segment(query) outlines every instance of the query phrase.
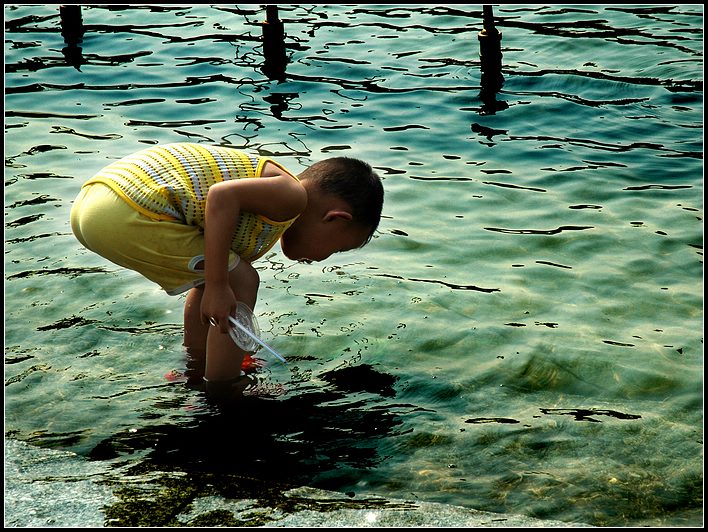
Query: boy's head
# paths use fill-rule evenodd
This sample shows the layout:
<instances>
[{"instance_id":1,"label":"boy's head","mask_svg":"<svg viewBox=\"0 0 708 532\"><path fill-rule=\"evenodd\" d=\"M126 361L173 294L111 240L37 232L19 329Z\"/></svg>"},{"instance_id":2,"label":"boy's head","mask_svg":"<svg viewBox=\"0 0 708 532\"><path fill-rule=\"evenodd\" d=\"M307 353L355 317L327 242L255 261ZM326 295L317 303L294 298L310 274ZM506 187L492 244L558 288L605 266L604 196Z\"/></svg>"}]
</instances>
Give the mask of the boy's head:
<instances>
[{"instance_id":1,"label":"boy's head","mask_svg":"<svg viewBox=\"0 0 708 532\"><path fill-rule=\"evenodd\" d=\"M299 176L300 181L308 181L317 185L322 192L336 196L343 200L351 207L352 221L357 225L370 231L365 243L368 242L377 228L380 221L383 206L384 192L380 177L373 170L369 164L361 160L347 157L336 157L323 160L314 164L302 172Z\"/></svg>"},{"instance_id":2,"label":"boy's head","mask_svg":"<svg viewBox=\"0 0 708 532\"><path fill-rule=\"evenodd\" d=\"M317 162L302 172L298 177L308 193L308 204L307 209L283 236L282 244L283 250L289 258L319 261L333 253L361 247L371 239L379 224L383 206L384 192L381 180L368 163L357 159L346 157L334 157Z\"/></svg>"}]
</instances>

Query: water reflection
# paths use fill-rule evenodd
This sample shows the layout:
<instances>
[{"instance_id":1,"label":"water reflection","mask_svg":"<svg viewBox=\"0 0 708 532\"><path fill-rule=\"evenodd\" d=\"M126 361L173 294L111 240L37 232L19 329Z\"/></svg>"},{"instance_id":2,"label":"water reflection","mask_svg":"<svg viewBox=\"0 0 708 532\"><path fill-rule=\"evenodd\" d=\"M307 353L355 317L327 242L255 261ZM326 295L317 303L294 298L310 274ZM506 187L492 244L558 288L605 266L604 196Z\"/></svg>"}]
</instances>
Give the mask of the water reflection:
<instances>
[{"instance_id":1,"label":"water reflection","mask_svg":"<svg viewBox=\"0 0 708 532\"><path fill-rule=\"evenodd\" d=\"M323 388L310 384L289 396L276 399L245 395L241 400L227 404L208 404L206 412L196 415L186 425L164 424L119 432L98 443L88 454L94 459L110 459L143 450L150 450L144 462L159 469L228 473L291 483L316 483L320 487L327 487L328 478L337 477L334 486L341 485L341 477L375 467L385 459L378 450L381 440L403 433L401 412L415 410L412 405L388 405L384 408L373 407L377 394L390 398L394 396L393 384L396 379L369 366L363 365L326 372L318 377L330 384ZM152 404L157 410L186 408L183 394L172 400ZM146 412L146 419L159 417ZM365 394L357 397L355 391Z\"/></svg>"},{"instance_id":2,"label":"water reflection","mask_svg":"<svg viewBox=\"0 0 708 532\"><path fill-rule=\"evenodd\" d=\"M261 23L262 33L263 58L260 70L270 81L285 82L286 68L289 61L286 51L284 23L279 19L277 6L269 5L266 8L266 20ZM83 41L85 30L80 5L62 5L59 7L61 32L66 45L62 50L67 65L73 66L76 70L81 71L81 66L87 63L80 45ZM279 119L283 119L283 113L288 110L290 100L297 98L298 93L271 93L263 99L270 105L272 115ZM145 55L150 55L152 51L144 51L126 56L114 56L109 62L114 65ZM254 40L250 35L234 35L227 39L236 42ZM236 13L245 17L253 12L236 10ZM235 64L241 63L246 57L235 57ZM124 9L119 6L109 6L109 11ZM242 84L247 81L233 79L234 84ZM214 80L204 79L199 82L204 83ZM228 59L222 57L221 62L227 63ZM124 28L128 32L133 32L131 28ZM110 29L111 33L118 30L114 28ZM99 60L98 55L91 60ZM147 102L139 100L136 104ZM188 79L187 84L194 81ZM101 30L100 25L95 28ZM212 58L212 61L220 59Z\"/></svg>"}]
</instances>

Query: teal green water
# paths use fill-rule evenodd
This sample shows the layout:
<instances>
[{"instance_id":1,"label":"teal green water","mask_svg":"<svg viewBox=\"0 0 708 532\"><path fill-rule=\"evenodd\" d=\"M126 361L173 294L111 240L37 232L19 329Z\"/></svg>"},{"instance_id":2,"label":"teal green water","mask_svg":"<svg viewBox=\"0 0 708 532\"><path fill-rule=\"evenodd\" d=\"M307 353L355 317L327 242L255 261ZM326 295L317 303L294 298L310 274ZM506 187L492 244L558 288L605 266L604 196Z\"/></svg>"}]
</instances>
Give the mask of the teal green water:
<instances>
[{"instance_id":1,"label":"teal green water","mask_svg":"<svg viewBox=\"0 0 708 532\"><path fill-rule=\"evenodd\" d=\"M495 6L502 42L504 85L490 100L480 98L480 6L282 6L289 60L281 81L264 75L259 6L84 6L82 42L62 30L57 6L5 6L5 437L73 451L92 458L203 472L217 470L353 493L371 493L606 526L696 526L703 522L703 6ZM259 375L260 385L237 411L218 411L197 392L164 376L185 366L181 334L182 299L167 296L135 273L123 271L81 248L71 233L67 216L81 183L110 161L151 144L176 141L215 143L273 155L295 173L325 156L350 155L369 160L385 180L386 200L380 231L366 248L313 265L291 263L277 250L256 264L263 280L256 312L266 341L290 360L286 367L271 359Z\"/></svg>"}]
</instances>

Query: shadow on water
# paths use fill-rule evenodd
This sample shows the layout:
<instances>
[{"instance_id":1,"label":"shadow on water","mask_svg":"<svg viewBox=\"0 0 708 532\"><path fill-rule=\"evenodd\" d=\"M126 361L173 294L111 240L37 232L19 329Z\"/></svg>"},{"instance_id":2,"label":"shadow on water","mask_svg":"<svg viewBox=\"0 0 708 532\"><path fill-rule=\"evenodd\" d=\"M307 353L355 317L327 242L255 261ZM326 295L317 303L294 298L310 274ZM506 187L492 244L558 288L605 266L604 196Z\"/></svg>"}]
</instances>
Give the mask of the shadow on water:
<instances>
[{"instance_id":1,"label":"shadow on water","mask_svg":"<svg viewBox=\"0 0 708 532\"><path fill-rule=\"evenodd\" d=\"M380 440L401 434L403 421L396 411L416 409L411 405L371 405L382 401L374 395L393 398L395 378L365 365L324 372L318 377L331 384L322 388L309 387L290 397L268 398L248 395L227 405L210 405L207 412L194 417L187 425L164 424L119 432L98 443L88 454L92 460L108 460L142 451L149 451L137 468L142 470L181 471L203 474L230 474L295 485L303 484L328 489L342 487L342 477L355 479L366 470L376 467L385 458L377 450ZM173 409L177 405L162 405Z\"/></svg>"}]
</instances>

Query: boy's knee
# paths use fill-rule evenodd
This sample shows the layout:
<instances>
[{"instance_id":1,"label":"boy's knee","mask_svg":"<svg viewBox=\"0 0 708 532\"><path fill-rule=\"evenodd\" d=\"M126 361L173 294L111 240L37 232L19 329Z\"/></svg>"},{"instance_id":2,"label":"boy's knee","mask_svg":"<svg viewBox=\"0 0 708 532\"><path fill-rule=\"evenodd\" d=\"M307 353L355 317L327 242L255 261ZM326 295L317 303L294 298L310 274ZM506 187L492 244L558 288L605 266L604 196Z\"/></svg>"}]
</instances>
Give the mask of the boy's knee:
<instances>
[{"instance_id":1,"label":"boy's knee","mask_svg":"<svg viewBox=\"0 0 708 532\"><path fill-rule=\"evenodd\" d=\"M230 274L230 280L232 288L238 299L241 300L253 308L255 304L260 281L260 277L258 271L248 262L241 260L237 266Z\"/></svg>"},{"instance_id":2,"label":"boy's knee","mask_svg":"<svg viewBox=\"0 0 708 532\"><path fill-rule=\"evenodd\" d=\"M252 265L248 263L244 263L245 268L245 272L246 282L253 288L257 290L260 282L260 276L258 272Z\"/></svg>"}]
</instances>

